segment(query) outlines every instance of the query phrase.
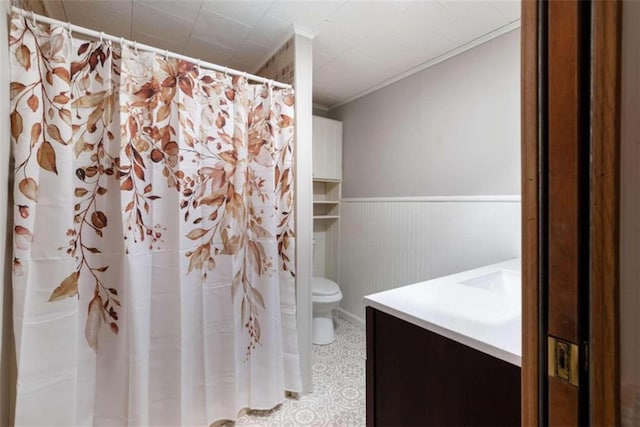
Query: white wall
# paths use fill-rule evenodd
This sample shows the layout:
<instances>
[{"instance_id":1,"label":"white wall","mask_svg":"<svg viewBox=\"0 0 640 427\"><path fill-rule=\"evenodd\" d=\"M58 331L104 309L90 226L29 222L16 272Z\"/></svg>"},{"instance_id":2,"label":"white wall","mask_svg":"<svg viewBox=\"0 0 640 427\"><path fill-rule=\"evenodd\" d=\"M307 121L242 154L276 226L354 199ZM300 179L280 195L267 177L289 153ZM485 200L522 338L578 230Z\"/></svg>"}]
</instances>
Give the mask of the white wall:
<instances>
[{"instance_id":1,"label":"white wall","mask_svg":"<svg viewBox=\"0 0 640 427\"><path fill-rule=\"evenodd\" d=\"M474 198L421 198L411 199L395 198L371 200L355 199L344 201L342 205L342 217L339 277L343 298L341 305L347 316L360 322L364 319L364 307L361 299L366 295L486 265L516 257L520 252L520 206L519 197L498 198L478 196Z\"/></svg>"},{"instance_id":2,"label":"white wall","mask_svg":"<svg viewBox=\"0 0 640 427\"><path fill-rule=\"evenodd\" d=\"M296 91L295 107L296 105L295 166L296 258L296 313L298 337L297 341L300 354L300 366L302 377L302 394L312 391L311 330L312 307L310 285L313 266L312 243L312 175L311 171L312 153L311 147L312 133L312 41L307 34L301 34L298 29L294 29L294 35L285 41L255 74L272 79L293 84Z\"/></svg>"},{"instance_id":3,"label":"white wall","mask_svg":"<svg viewBox=\"0 0 640 427\"><path fill-rule=\"evenodd\" d=\"M520 29L508 33L348 104L330 111L330 117L344 121L343 164L344 176L343 197L475 195L492 194L511 195L520 193L520 48L519 43Z\"/></svg>"},{"instance_id":4,"label":"white wall","mask_svg":"<svg viewBox=\"0 0 640 427\"><path fill-rule=\"evenodd\" d=\"M624 1L623 8L622 50L622 81L621 156L621 260L620 271L621 277L620 286L621 330L621 413L623 426L640 426L640 289L639 285L640 271L640 175L639 170L640 158L640 52L637 48L640 44L640 2L632 1Z\"/></svg>"},{"instance_id":5,"label":"white wall","mask_svg":"<svg viewBox=\"0 0 640 427\"><path fill-rule=\"evenodd\" d=\"M296 198L295 202L296 216L296 289L298 341L300 353L300 363L302 375L302 388L304 393L313 391L312 377L311 334L312 302L310 289L313 265L312 242L313 227L312 220L312 142L312 39L302 34L298 34L297 29L294 38L295 59L294 74L294 85L296 92L296 111L295 184Z\"/></svg>"}]
</instances>

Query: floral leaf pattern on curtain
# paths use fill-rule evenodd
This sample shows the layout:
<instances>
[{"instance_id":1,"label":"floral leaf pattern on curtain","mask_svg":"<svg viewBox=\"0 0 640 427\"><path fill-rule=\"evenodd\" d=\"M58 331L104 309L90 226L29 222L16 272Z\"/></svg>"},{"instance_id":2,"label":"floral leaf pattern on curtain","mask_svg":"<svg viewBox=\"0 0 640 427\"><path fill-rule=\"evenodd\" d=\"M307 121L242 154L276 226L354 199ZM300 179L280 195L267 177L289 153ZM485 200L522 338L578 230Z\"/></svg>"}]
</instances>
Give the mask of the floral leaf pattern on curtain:
<instances>
[{"instance_id":1,"label":"floral leaf pattern on curtain","mask_svg":"<svg viewBox=\"0 0 640 427\"><path fill-rule=\"evenodd\" d=\"M162 173L166 180L167 187L179 190L184 175L179 166L179 152L176 129L171 122L172 114L181 107L174 100L178 91L183 90L188 96L192 96L193 81L197 73L193 65L183 61L171 61L159 59L149 64L139 58L137 53L125 47L125 62L129 64L123 77L123 90L121 114L123 150L120 175L123 197L128 197L125 204L125 221L127 233L126 239L133 239L134 243L150 240L148 247L153 249L153 243L162 243L162 225L150 223L151 204L162 196L154 194L150 167L155 163L162 165Z\"/></svg>"},{"instance_id":2,"label":"floral leaf pattern on curtain","mask_svg":"<svg viewBox=\"0 0 640 427\"><path fill-rule=\"evenodd\" d=\"M55 144L66 145L70 138L71 114L68 105L69 99L67 90L70 83L70 76L67 71L65 38L61 31L51 32L49 41L41 43L36 40L33 30L20 21L13 20L11 26L10 44L11 53L27 77L22 81L12 81L10 85L11 107L10 115L12 140L16 143L21 142L20 146L14 149L16 163L15 167L17 214L14 229L15 254L14 261L14 269L20 273L22 268L21 253L30 250L33 237L31 215L37 202L39 189L37 181L31 176L33 167L45 173L57 174L56 153ZM62 131L55 122L58 117L63 121ZM62 86L62 90L56 94L56 84ZM69 289L68 294L75 295L74 289Z\"/></svg>"},{"instance_id":3,"label":"floral leaf pattern on curtain","mask_svg":"<svg viewBox=\"0 0 640 427\"><path fill-rule=\"evenodd\" d=\"M258 309L265 309L264 297L249 275L276 275L279 265L274 265L275 260L268 257L262 239L277 238L262 225L264 212L253 208L254 197L261 202L282 205L287 220L281 220L279 256L287 261L290 275L294 276L291 260L294 248L288 244L294 234L294 223L290 221L293 191L292 185L293 95L289 90L285 96L264 86L252 87L242 78L230 79L218 73L202 72L188 62L157 58L149 65L135 51L125 48L124 60L139 65L128 67L122 79L126 88L122 111L127 113L121 118L124 147L121 165L121 190L132 192L131 200L126 200L125 221L135 243L145 241L145 235L155 240L160 237L159 225L149 225L150 207L159 196L154 194L148 167L148 160L160 167L167 186L180 192L182 217L186 227L185 237L198 245L185 254L189 259L187 274L197 270L206 279L207 272L215 269L217 256L231 256L242 260L233 274L232 297L241 289L240 317L249 335L247 356L261 339ZM277 202L273 182L277 178L280 182L280 197ZM187 174L179 167L184 164L198 166ZM275 136L285 143L277 147L273 142ZM288 109L287 114L275 114L282 109ZM269 192L262 188L269 182Z\"/></svg>"},{"instance_id":4,"label":"floral leaf pattern on curtain","mask_svg":"<svg viewBox=\"0 0 640 427\"><path fill-rule=\"evenodd\" d=\"M293 137L294 94L290 92L278 93L278 107L275 114L271 116L271 128L283 133L289 133L289 137L276 139L275 164L275 190L278 215L277 236L278 251L280 258L280 271L284 274L289 274L295 278L294 246L295 238L295 228L293 210L294 205L293 178L293 168L294 156L292 143L282 143L282 141L291 141Z\"/></svg>"},{"instance_id":5,"label":"floral leaf pattern on curtain","mask_svg":"<svg viewBox=\"0 0 640 427\"><path fill-rule=\"evenodd\" d=\"M103 251L103 237L109 223L107 214L100 208L106 201L109 186L106 181L113 181L119 170L119 159L117 150L117 123L114 119L118 111L119 72L120 58L110 45L103 46L98 43L83 43L76 51L70 67L71 80L72 140L73 154L77 162L74 174L74 228L66 232L71 238L67 251L78 261L77 274L87 274L94 284L93 296L88 305L88 313L85 328L85 338L94 351L97 347L97 336L101 323L107 323L113 333L119 333L118 312L121 305L117 287L106 283L102 277L109 267L100 262L99 256Z\"/></svg>"},{"instance_id":6,"label":"floral leaf pattern on curtain","mask_svg":"<svg viewBox=\"0 0 640 427\"><path fill-rule=\"evenodd\" d=\"M55 247L75 260L75 268L52 280L48 301L53 303L86 295L85 339L90 347L97 351L101 327L105 323L115 335L121 330L120 318L123 290L136 284L109 276L106 236L120 236L124 256L164 249L167 224L157 220L159 211L179 213L187 263L186 275L199 275L204 282L222 259L231 259L230 301L237 303L238 319L247 335L245 346L247 359L263 337L262 313L268 310L264 277L272 277L291 286L294 277L293 164L293 91L275 90L267 85L251 85L244 79L202 70L190 63L126 49L114 49L110 43L90 42L75 45L63 27L35 26L24 18L12 20L10 46L15 61L11 86L11 131L15 158L14 273L17 278L29 268L23 264L33 256L34 242L39 240L33 217L47 214L47 206L39 204L40 186L59 186L63 200L68 195L71 200L67 219L70 225ZM113 208L119 206L121 216L114 216Z\"/></svg>"},{"instance_id":7,"label":"floral leaf pattern on curtain","mask_svg":"<svg viewBox=\"0 0 640 427\"><path fill-rule=\"evenodd\" d=\"M14 233L16 237L14 269L19 275L22 269L22 252L30 251L33 232L30 221L31 213L37 209L39 180L52 178L46 174L59 175L59 160L71 155L78 159L74 182L73 227L67 228L68 243L58 248L75 258L76 268L60 281L50 294L48 301L53 302L77 296L80 277L87 277L93 285L93 297L89 304L85 335L90 346L95 349L97 345L97 329L104 320L114 333L118 333L118 289L103 282L101 277L108 267L95 258L101 251L99 242L108 223L107 215L99 207L98 199L105 197L107 190L105 181L115 176L118 169L118 152L110 152L106 145L116 140L113 117L118 107L117 102L119 58L110 47L87 42L74 51L65 30L56 27L49 33L31 25L25 20L13 20L12 25L11 50L28 79L11 82L12 113L11 117L16 165L16 177L20 176L15 194L18 213ZM21 138L28 138L31 142L27 146ZM23 132L25 125L32 130Z\"/></svg>"},{"instance_id":8,"label":"floral leaf pattern on curtain","mask_svg":"<svg viewBox=\"0 0 640 427\"><path fill-rule=\"evenodd\" d=\"M281 402L284 390L301 391L297 343L295 293L295 230L293 204L294 91L249 84L245 79L200 69L194 64L103 42L74 40L64 27L33 24L30 18L13 16L10 35L11 101L11 141L14 159L14 317L18 378L16 389L16 425L122 425L206 425L236 417L241 408L270 408Z\"/></svg>"}]
</instances>

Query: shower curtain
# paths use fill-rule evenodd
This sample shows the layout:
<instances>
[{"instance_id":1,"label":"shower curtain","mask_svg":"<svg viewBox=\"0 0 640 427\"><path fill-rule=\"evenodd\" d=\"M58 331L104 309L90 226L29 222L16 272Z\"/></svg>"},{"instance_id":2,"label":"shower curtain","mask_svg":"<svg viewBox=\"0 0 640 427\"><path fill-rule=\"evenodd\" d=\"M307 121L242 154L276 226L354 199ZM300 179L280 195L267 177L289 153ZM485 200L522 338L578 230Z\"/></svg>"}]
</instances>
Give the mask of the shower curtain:
<instances>
[{"instance_id":1,"label":"shower curtain","mask_svg":"<svg viewBox=\"0 0 640 427\"><path fill-rule=\"evenodd\" d=\"M64 27L36 25L29 18L13 17L10 30L11 86L11 134L15 165L13 286L18 374L15 424L20 425L206 425L225 419L234 419L242 408L269 409L284 400L285 390L300 391L300 375L295 324L294 222L293 211L293 91L249 84L245 79L199 69L198 65L104 42L75 41Z\"/></svg>"}]
</instances>

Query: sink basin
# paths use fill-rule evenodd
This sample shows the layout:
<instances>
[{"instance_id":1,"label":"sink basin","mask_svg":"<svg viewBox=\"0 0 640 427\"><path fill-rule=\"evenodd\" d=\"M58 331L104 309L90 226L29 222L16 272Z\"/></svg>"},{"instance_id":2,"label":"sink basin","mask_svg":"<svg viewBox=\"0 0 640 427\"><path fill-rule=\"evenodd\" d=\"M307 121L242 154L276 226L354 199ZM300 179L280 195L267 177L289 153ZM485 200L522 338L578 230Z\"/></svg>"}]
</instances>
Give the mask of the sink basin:
<instances>
[{"instance_id":1,"label":"sink basin","mask_svg":"<svg viewBox=\"0 0 640 427\"><path fill-rule=\"evenodd\" d=\"M364 298L367 305L451 339L516 365L520 366L522 321L521 316L521 283L520 260L515 259L502 262L385 291Z\"/></svg>"},{"instance_id":2,"label":"sink basin","mask_svg":"<svg viewBox=\"0 0 640 427\"><path fill-rule=\"evenodd\" d=\"M458 282L459 284L485 290L492 292L508 295L519 295L521 288L521 273L516 271L502 269L475 277Z\"/></svg>"}]
</instances>

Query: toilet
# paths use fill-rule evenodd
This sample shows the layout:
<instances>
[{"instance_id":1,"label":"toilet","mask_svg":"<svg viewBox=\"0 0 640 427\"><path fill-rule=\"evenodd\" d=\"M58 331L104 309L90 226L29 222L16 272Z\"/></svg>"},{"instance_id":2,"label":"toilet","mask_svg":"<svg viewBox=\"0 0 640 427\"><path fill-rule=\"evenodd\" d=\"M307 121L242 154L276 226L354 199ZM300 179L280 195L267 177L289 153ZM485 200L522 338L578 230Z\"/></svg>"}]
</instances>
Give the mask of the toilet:
<instances>
[{"instance_id":1,"label":"toilet","mask_svg":"<svg viewBox=\"0 0 640 427\"><path fill-rule=\"evenodd\" d=\"M335 339L333 319L333 310L337 308L343 296L337 283L331 280L320 277L312 277L312 296L313 310L312 333L312 344L325 345L332 343Z\"/></svg>"}]
</instances>

